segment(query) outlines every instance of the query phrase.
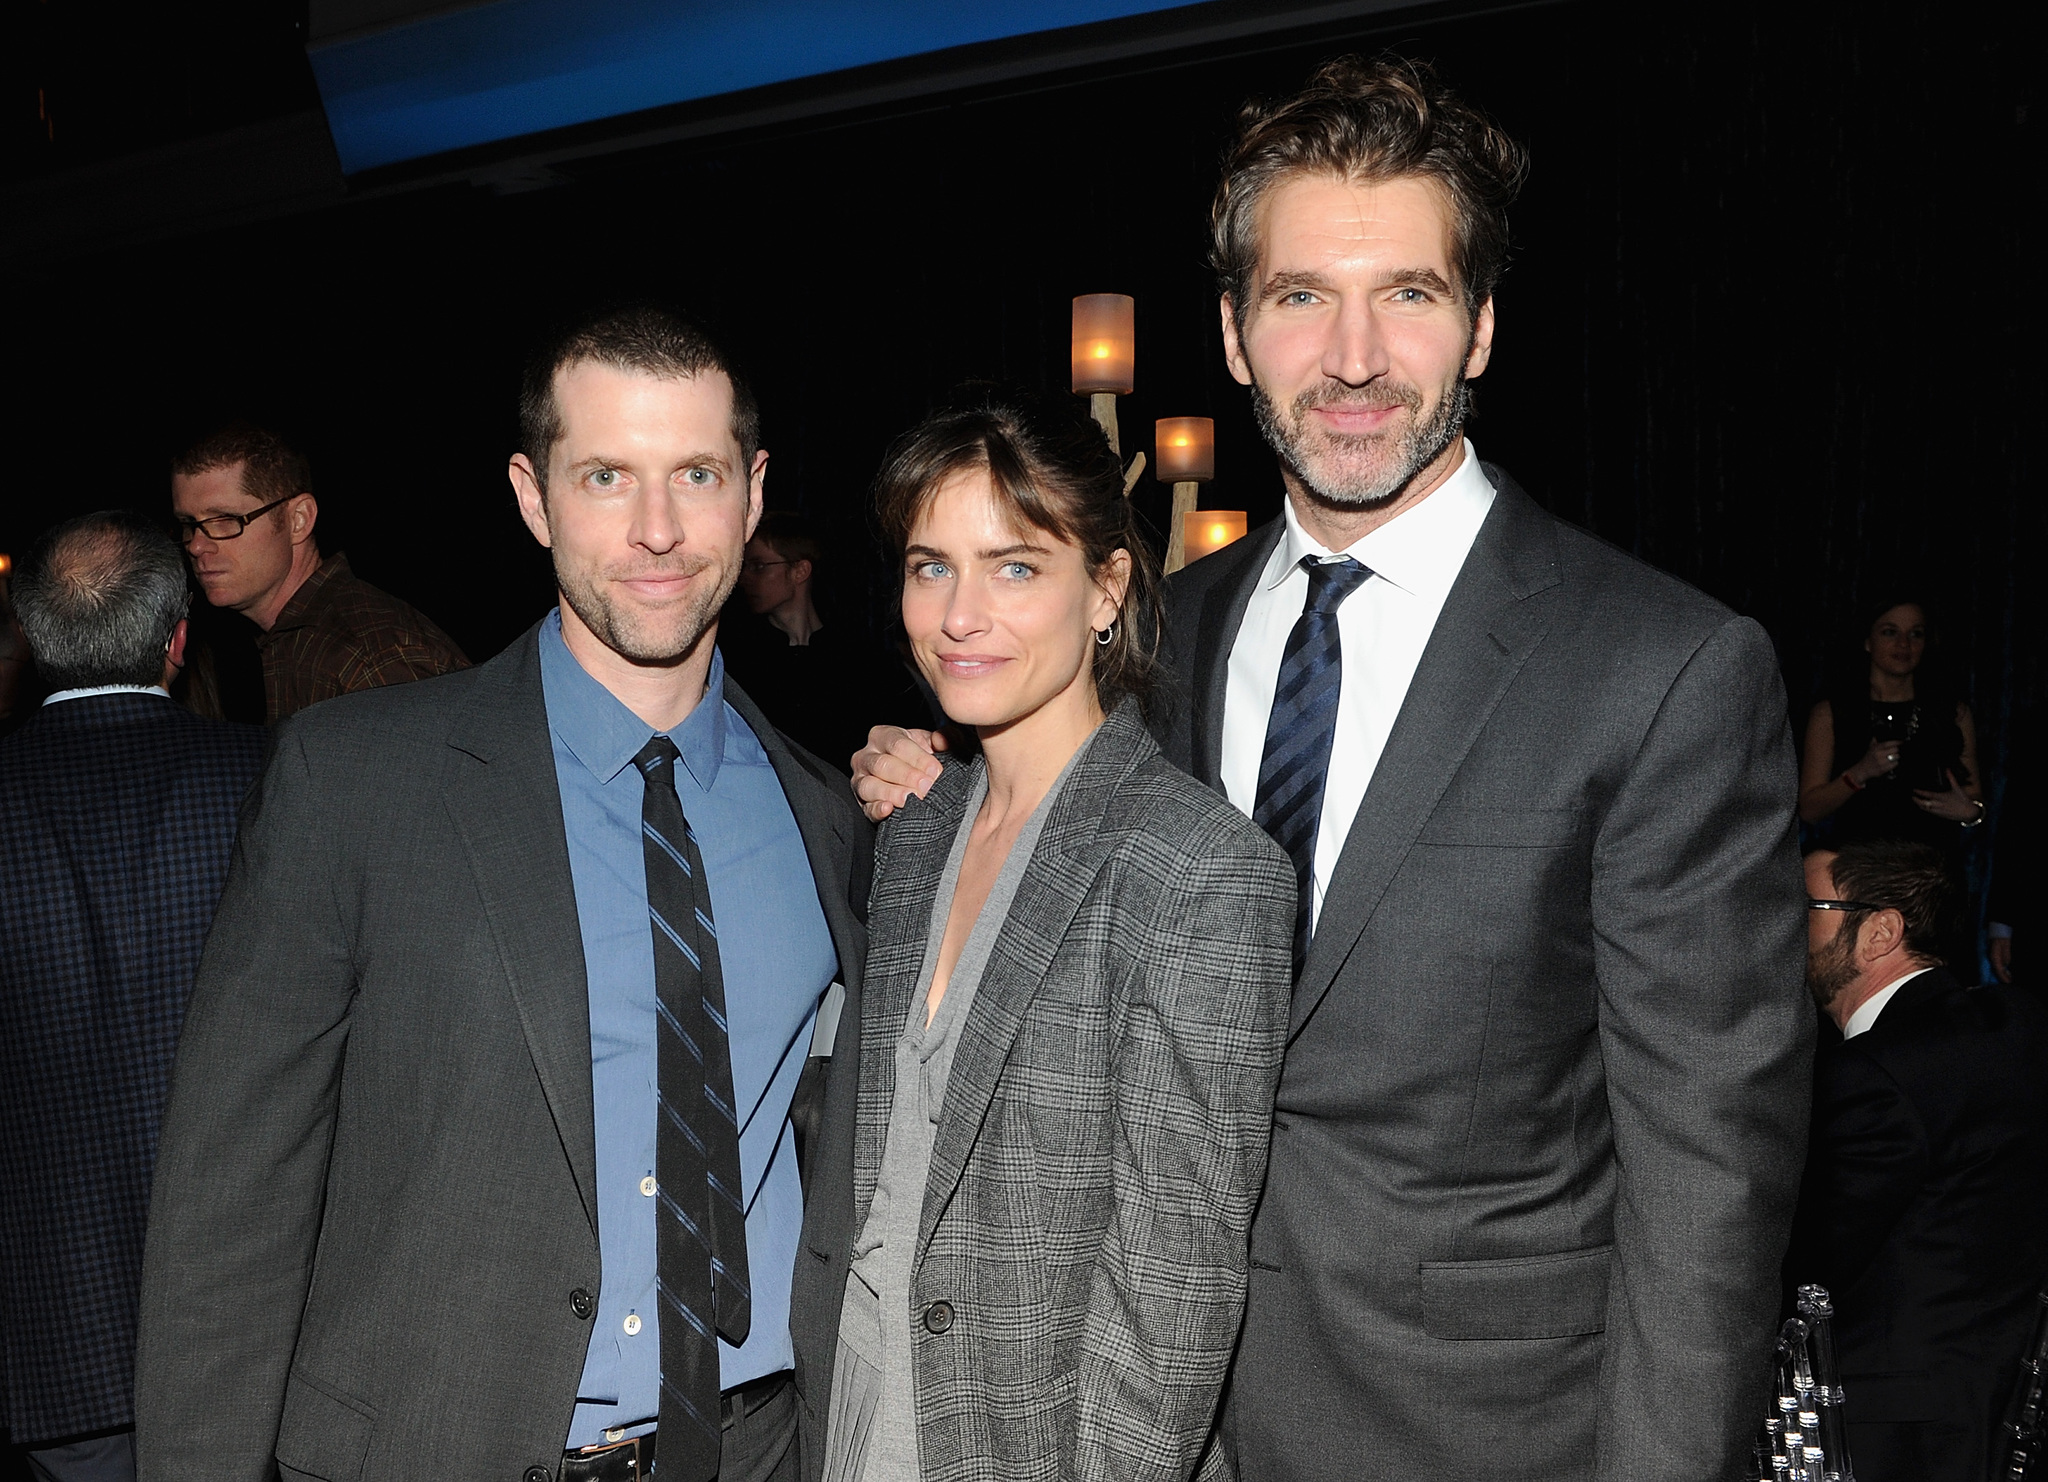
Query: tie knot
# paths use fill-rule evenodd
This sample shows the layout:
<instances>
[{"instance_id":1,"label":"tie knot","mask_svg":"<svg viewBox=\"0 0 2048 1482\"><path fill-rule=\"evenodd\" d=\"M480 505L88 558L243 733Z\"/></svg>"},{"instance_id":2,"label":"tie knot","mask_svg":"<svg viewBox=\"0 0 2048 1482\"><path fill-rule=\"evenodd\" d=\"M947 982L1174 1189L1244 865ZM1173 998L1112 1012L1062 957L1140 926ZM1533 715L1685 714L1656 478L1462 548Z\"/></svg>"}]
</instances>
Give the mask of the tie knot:
<instances>
[{"instance_id":1,"label":"tie knot","mask_svg":"<svg viewBox=\"0 0 2048 1482\"><path fill-rule=\"evenodd\" d=\"M634 757L634 763L649 781L663 783L674 787L673 766L679 755L677 747L666 735L655 734Z\"/></svg>"},{"instance_id":2,"label":"tie knot","mask_svg":"<svg viewBox=\"0 0 2048 1482\"><path fill-rule=\"evenodd\" d=\"M1349 557L1326 562L1312 555L1302 558L1301 565L1309 577L1309 589L1303 612L1327 614L1334 612L1348 596L1373 575L1372 571L1354 558Z\"/></svg>"}]
</instances>

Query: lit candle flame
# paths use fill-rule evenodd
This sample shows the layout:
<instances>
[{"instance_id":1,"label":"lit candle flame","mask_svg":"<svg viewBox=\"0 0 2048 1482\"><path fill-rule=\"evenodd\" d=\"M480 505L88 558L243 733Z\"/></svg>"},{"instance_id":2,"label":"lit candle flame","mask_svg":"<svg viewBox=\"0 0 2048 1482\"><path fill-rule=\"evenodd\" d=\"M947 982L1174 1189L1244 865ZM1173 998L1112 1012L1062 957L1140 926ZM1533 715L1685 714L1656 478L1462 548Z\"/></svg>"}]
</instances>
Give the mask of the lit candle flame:
<instances>
[{"instance_id":1,"label":"lit candle flame","mask_svg":"<svg viewBox=\"0 0 2048 1482\"><path fill-rule=\"evenodd\" d=\"M1242 538L1247 532L1247 515L1240 511L1191 511L1185 516L1183 527L1185 534L1185 559L1191 563Z\"/></svg>"},{"instance_id":2,"label":"lit candle flame","mask_svg":"<svg viewBox=\"0 0 2048 1482\"><path fill-rule=\"evenodd\" d=\"M1077 394L1128 394L1133 388L1134 332L1134 304L1128 295L1098 294L1078 296L1074 299L1071 342L1072 388Z\"/></svg>"}]
</instances>

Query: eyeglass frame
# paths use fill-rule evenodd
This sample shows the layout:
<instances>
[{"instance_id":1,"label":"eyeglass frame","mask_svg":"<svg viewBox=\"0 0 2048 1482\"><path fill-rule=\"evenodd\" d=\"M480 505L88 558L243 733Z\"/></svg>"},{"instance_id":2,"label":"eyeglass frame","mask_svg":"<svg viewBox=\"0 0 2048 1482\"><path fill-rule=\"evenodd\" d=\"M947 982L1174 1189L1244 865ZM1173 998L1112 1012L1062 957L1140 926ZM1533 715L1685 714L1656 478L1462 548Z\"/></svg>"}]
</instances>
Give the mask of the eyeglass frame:
<instances>
[{"instance_id":1,"label":"eyeglass frame","mask_svg":"<svg viewBox=\"0 0 2048 1482\"><path fill-rule=\"evenodd\" d=\"M1807 904L1808 910L1823 910L1849 912L1877 911L1898 908L1863 902L1814 898L1810 897Z\"/></svg>"},{"instance_id":2,"label":"eyeglass frame","mask_svg":"<svg viewBox=\"0 0 2048 1482\"><path fill-rule=\"evenodd\" d=\"M750 558L743 558L741 565L744 572L757 575L769 568L776 566L790 566L798 563L785 559L778 559L770 561L766 561Z\"/></svg>"},{"instance_id":3,"label":"eyeglass frame","mask_svg":"<svg viewBox=\"0 0 2048 1482\"><path fill-rule=\"evenodd\" d=\"M298 497L303 491L296 491L246 514L225 514L209 516L194 521L181 515L173 515L172 522L178 529L181 546L187 546L195 534L205 534L208 539L217 543L238 538L245 533L248 526L260 517ZM204 529L207 523L221 520L238 521L238 527L231 535L216 535Z\"/></svg>"}]
</instances>

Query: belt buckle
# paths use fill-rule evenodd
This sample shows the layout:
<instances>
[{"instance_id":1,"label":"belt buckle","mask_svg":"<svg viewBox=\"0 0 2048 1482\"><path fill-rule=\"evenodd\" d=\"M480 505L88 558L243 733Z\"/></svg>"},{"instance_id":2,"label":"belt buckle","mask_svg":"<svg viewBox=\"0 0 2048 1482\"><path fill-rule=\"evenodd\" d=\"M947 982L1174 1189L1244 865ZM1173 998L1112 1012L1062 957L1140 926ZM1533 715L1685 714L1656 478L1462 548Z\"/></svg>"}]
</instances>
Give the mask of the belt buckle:
<instances>
[{"instance_id":1,"label":"belt buckle","mask_svg":"<svg viewBox=\"0 0 2048 1482\"><path fill-rule=\"evenodd\" d=\"M568 1453L564 1457L562 1482L644 1482L652 1465L654 1435L650 1434Z\"/></svg>"}]
</instances>

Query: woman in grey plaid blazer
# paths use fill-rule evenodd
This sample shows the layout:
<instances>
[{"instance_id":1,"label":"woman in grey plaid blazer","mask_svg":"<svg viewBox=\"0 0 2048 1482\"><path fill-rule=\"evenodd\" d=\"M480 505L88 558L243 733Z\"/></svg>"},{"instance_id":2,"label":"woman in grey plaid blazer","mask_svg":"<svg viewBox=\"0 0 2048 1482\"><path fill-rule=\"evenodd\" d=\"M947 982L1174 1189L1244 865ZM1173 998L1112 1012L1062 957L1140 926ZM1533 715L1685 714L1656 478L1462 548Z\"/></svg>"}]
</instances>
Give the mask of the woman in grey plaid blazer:
<instances>
[{"instance_id":1,"label":"woman in grey plaid blazer","mask_svg":"<svg viewBox=\"0 0 2048 1482\"><path fill-rule=\"evenodd\" d=\"M893 449L877 489L882 522L904 554L903 615L914 653L949 715L980 735L982 758L956 765L882 829L873 887L853 1165L852 1250L827 1268L843 1284L837 1353L822 1446L807 1446L806 1474L833 1482L1189 1478L1202 1462L1244 1303L1249 1224L1263 1177L1290 994L1294 875L1282 851L1224 800L1163 761L1140 715L1151 667L1143 635L1157 633L1156 571L1133 529L1117 460L1099 429L1060 405L984 393L920 426Z\"/></svg>"}]
</instances>

